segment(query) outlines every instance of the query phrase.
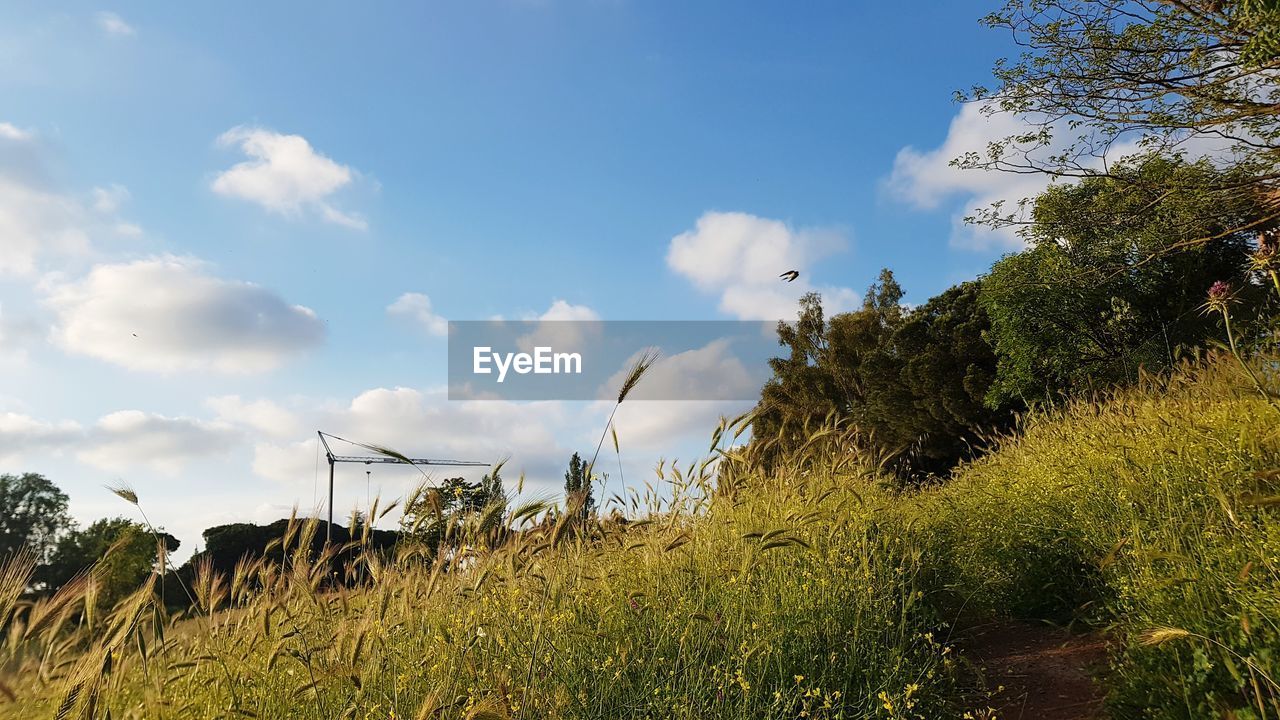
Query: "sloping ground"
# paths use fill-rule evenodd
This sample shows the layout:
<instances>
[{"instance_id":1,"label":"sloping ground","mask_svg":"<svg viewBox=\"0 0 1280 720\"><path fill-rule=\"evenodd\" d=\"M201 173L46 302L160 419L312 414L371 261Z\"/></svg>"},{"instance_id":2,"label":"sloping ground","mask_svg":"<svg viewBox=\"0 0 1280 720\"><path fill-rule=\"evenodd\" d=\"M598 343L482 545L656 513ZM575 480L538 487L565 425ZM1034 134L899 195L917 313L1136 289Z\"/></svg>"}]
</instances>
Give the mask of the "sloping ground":
<instances>
[{"instance_id":1,"label":"sloping ground","mask_svg":"<svg viewBox=\"0 0 1280 720\"><path fill-rule=\"evenodd\" d=\"M993 708L1000 720L1099 720L1106 716L1103 710L1103 691L1094 678L1106 668L1106 648L1104 638L1098 634L1078 635L1059 628L1022 621L1008 621L972 627L958 634L954 640L975 666L980 684L990 695L978 703L980 709Z\"/></svg>"}]
</instances>

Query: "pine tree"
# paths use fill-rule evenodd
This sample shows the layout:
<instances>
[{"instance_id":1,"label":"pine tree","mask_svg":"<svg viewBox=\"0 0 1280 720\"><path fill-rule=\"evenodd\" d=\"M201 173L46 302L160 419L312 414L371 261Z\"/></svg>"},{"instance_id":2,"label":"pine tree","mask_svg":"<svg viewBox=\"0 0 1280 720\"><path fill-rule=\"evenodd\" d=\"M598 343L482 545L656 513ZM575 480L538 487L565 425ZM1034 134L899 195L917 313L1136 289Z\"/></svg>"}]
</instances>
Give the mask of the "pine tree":
<instances>
[{"instance_id":1,"label":"pine tree","mask_svg":"<svg viewBox=\"0 0 1280 720\"><path fill-rule=\"evenodd\" d=\"M592 488L587 466L579 454L575 452L570 459L568 470L565 474L565 483L566 507L575 508L580 517L585 519L594 508L595 504L592 494Z\"/></svg>"}]
</instances>

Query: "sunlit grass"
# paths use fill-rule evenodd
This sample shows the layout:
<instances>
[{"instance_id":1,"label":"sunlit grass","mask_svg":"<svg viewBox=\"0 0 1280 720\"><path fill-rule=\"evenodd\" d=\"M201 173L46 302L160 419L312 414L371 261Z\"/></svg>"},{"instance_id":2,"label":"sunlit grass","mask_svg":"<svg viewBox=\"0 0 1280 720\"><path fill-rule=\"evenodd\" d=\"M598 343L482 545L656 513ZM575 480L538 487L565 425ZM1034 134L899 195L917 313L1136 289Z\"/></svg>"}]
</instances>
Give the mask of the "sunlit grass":
<instances>
[{"instance_id":1,"label":"sunlit grass","mask_svg":"<svg viewBox=\"0 0 1280 720\"><path fill-rule=\"evenodd\" d=\"M713 433L712 462L660 466L645 489L612 505L628 512L598 519L532 502L511 511L508 530L480 515L445 528L438 552L405 542L391 556L366 551L346 572L354 586L334 582L330 558L307 555L318 525L297 519L264 560L243 562L229 578L200 569L191 589L193 609L171 616L158 603L155 577L110 612L99 611L93 572L34 604L17 596L33 561L20 557L0 566L0 620L5 626L0 714L7 717L258 718L937 718L962 716L963 663L945 642L951 619L1013 614L1089 624L1110 630L1117 641L1111 700L1118 717L1280 717L1280 524L1280 430L1238 364L1218 362L1106 398L1027 420L1024 434L938 488L903 496L883 488L872 462L858 455L855 435L836 428L816 429L801 453L760 472L751 449L724 450L743 423L725 423Z\"/></svg>"},{"instance_id":2,"label":"sunlit grass","mask_svg":"<svg viewBox=\"0 0 1280 720\"><path fill-rule=\"evenodd\" d=\"M929 545L935 582L947 587L953 607L989 613L1014 613L1088 622L1114 631L1120 645L1111 682L1113 704L1121 717L1217 717L1226 710L1255 713L1238 717L1280 717L1280 688L1271 681L1280 671L1280 423L1250 378L1230 357L1096 402L1078 402L1060 413L1031 419L1023 437L1005 442L998 452L970 467L942 489L922 496L912 513L920 519L918 538Z\"/></svg>"}]
</instances>

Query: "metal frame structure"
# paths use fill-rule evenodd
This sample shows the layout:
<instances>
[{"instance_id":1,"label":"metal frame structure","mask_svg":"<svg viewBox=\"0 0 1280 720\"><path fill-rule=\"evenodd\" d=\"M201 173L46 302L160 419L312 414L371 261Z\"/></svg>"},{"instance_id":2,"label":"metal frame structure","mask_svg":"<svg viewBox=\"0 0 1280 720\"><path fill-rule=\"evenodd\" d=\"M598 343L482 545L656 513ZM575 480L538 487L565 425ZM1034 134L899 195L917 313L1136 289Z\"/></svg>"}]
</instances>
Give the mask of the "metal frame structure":
<instances>
[{"instance_id":1,"label":"metal frame structure","mask_svg":"<svg viewBox=\"0 0 1280 720\"><path fill-rule=\"evenodd\" d=\"M317 435L324 449L329 468L328 487L328 521L326 529L326 544L331 542L333 519L334 487L335 467L337 463L357 463L366 465L379 464L410 464L416 466L479 467L489 467L490 463L474 461L420 458L403 458L380 454L367 456L347 455L337 455L332 452L326 438L330 438L357 446L373 449L369 446L317 430Z\"/></svg>"}]
</instances>

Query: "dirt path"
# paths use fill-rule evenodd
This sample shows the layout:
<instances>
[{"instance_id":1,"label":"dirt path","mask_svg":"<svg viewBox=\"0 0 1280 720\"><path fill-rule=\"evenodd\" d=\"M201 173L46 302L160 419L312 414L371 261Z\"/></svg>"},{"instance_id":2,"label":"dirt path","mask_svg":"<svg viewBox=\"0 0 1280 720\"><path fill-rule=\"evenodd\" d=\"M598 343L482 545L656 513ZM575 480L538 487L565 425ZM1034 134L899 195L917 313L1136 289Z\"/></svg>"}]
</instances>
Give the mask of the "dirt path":
<instances>
[{"instance_id":1,"label":"dirt path","mask_svg":"<svg viewBox=\"0 0 1280 720\"><path fill-rule=\"evenodd\" d=\"M956 634L953 640L975 666L979 674L979 686L993 694L985 702L996 709L1001 720L1099 720L1106 717L1103 708L1103 692L1091 676L1106 668L1106 648L1104 639L1098 635L1079 635L1046 625L1020 621L1005 621L971 627Z\"/></svg>"}]
</instances>

